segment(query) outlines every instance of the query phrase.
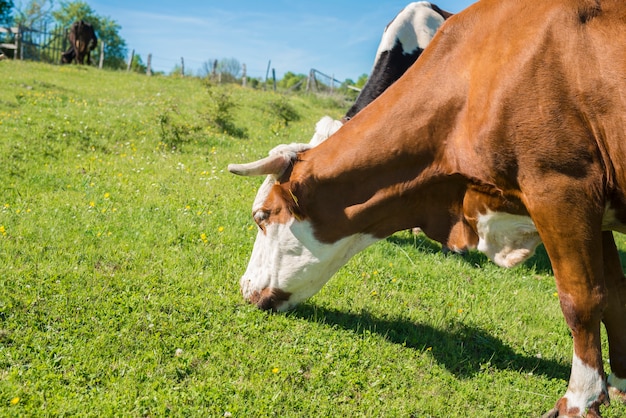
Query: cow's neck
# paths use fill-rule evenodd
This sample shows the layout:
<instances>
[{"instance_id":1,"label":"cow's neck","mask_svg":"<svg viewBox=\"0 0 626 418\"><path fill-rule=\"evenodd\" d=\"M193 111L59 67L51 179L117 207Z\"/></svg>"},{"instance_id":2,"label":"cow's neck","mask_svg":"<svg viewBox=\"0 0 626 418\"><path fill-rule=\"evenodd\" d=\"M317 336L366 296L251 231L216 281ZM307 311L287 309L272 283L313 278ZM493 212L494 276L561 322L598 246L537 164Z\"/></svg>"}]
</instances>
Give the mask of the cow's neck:
<instances>
[{"instance_id":1,"label":"cow's neck","mask_svg":"<svg viewBox=\"0 0 626 418\"><path fill-rule=\"evenodd\" d=\"M455 172L453 161L448 161L447 139L450 135L450 118L454 118L462 107L462 101L437 104L404 105L394 98L393 91L383 97L388 101L378 100L359 114L360 123L348 123L336 134L323 144L301 155L301 160L294 167L288 185L300 200L305 216L313 222L318 238L329 243L356 233L368 233L382 238L402 229L419 226L432 238L444 243L451 226L460 219L462 202L467 180ZM381 120L380 114L395 115L394 119ZM380 112L379 107L386 107L386 112Z\"/></svg>"}]
</instances>

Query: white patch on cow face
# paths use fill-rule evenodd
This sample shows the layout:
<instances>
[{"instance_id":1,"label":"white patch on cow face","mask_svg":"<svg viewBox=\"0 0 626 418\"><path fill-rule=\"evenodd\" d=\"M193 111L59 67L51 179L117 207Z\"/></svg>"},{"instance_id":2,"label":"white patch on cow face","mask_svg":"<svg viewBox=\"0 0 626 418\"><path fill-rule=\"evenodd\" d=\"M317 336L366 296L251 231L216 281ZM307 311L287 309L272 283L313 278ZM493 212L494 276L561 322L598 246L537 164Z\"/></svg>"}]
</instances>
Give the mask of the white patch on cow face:
<instances>
[{"instance_id":1,"label":"white patch on cow face","mask_svg":"<svg viewBox=\"0 0 626 418\"><path fill-rule=\"evenodd\" d=\"M410 4L398 14L385 30L377 52L376 61L378 61L382 52L391 50L394 46L397 39L402 44L404 54L409 54L413 52L418 48L425 49L434 36L437 30L444 23L444 18L438 13L432 9L430 3L422 1Z\"/></svg>"},{"instance_id":2,"label":"white patch on cow face","mask_svg":"<svg viewBox=\"0 0 626 418\"><path fill-rule=\"evenodd\" d=\"M606 392L606 386L603 378L598 370L587 365L574 353L572 364L571 375L567 392L564 396L567 400L567 406L568 410L577 408L581 415L594 403L600 399L602 394Z\"/></svg>"},{"instance_id":3,"label":"white patch on cow face","mask_svg":"<svg viewBox=\"0 0 626 418\"><path fill-rule=\"evenodd\" d=\"M269 224L264 227L265 231L259 231L254 246L247 269L240 282L241 290L245 300L253 300L265 290L279 290L290 296L272 309L285 310L312 296L319 291L332 275L354 255L376 241L374 237L363 234L358 234L344 238L332 244L321 243L314 236L310 221L298 221L292 218L287 224Z\"/></svg>"},{"instance_id":4,"label":"white patch on cow face","mask_svg":"<svg viewBox=\"0 0 626 418\"><path fill-rule=\"evenodd\" d=\"M530 217L525 216L487 210L486 214L479 214L476 227L479 238L477 249L485 254L498 265L504 267L512 267L524 261L532 256L537 245L541 242L535 226Z\"/></svg>"}]
</instances>

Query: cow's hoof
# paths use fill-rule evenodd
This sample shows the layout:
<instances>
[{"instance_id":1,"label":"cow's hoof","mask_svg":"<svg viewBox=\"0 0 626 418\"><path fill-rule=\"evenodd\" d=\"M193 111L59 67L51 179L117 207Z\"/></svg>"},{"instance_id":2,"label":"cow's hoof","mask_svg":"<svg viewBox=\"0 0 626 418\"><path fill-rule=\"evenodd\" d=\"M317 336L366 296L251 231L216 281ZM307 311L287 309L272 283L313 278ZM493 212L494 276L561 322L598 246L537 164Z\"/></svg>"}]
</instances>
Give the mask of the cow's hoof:
<instances>
[{"instance_id":1,"label":"cow's hoof","mask_svg":"<svg viewBox=\"0 0 626 418\"><path fill-rule=\"evenodd\" d=\"M608 386L608 390L610 399L613 401L617 401L626 404L626 393L612 386Z\"/></svg>"},{"instance_id":2,"label":"cow's hoof","mask_svg":"<svg viewBox=\"0 0 626 418\"><path fill-rule=\"evenodd\" d=\"M621 402L626 404L626 379L621 379L613 374L610 374L607 380L607 385L609 396L611 400Z\"/></svg>"}]
</instances>

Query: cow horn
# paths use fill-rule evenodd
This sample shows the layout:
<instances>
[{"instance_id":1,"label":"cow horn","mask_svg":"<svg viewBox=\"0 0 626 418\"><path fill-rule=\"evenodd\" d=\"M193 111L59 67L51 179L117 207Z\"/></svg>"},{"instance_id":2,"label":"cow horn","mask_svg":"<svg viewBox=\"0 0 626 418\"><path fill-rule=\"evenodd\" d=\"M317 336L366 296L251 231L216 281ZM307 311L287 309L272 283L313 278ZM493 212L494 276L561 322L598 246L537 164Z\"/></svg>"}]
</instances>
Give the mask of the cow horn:
<instances>
[{"instance_id":1,"label":"cow horn","mask_svg":"<svg viewBox=\"0 0 626 418\"><path fill-rule=\"evenodd\" d=\"M228 170L234 174L244 176L269 175L269 174L273 175L280 176L289 165L291 161L290 155L280 154L272 155L257 161L245 164L228 164Z\"/></svg>"},{"instance_id":2,"label":"cow horn","mask_svg":"<svg viewBox=\"0 0 626 418\"><path fill-rule=\"evenodd\" d=\"M295 143L287 145L280 145L271 150L269 156L257 161L245 164L229 164L228 169L231 173L243 176L272 175L279 177L297 157L297 153L301 152L312 147L310 144L301 144Z\"/></svg>"}]
</instances>

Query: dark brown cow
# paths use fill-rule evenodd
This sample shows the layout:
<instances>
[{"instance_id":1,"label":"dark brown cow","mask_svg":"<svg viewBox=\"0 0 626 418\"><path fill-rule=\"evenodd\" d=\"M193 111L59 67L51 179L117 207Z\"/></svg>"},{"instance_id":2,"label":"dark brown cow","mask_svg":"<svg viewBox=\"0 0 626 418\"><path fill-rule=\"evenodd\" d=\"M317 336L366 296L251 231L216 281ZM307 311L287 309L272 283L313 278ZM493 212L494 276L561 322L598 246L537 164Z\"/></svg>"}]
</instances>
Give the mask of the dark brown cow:
<instances>
[{"instance_id":1,"label":"dark brown cow","mask_svg":"<svg viewBox=\"0 0 626 418\"><path fill-rule=\"evenodd\" d=\"M69 63L73 62L83 65L86 57L87 65L91 65L91 60L90 53L97 47L97 38L93 26L89 23L82 20L73 23L69 30L68 37L70 42L70 46L68 50L62 54L62 63Z\"/></svg>"},{"instance_id":2,"label":"dark brown cow","mask_svg":"<svg viewBox=\"0 0 626 418\"><path fill-rule=\"evenodd\" d=\"M285 145L272 150L269 157L251 164L229 166L230 171L242 175L270 174L277 182L264 184L256 196L252 214L260 229L241 286L244 297L264 309L287 309L315 293L353 254L398 230L419 226L429 236L443 243L457 232L469 235L496 264L509 267L528 259L542 240L552 264L562 311L573 336L574 352L568 390L546 416L600 416L600 405L609 402L609 397L623 401L626 397L626 283L612 231L626 231L626 3L622 0L483 0L447 20L420 58L406 74L326 141L315 147L299 144ZM599 324L606 325L612 374L604 376Z\"/></svg>"}]
</instances>

